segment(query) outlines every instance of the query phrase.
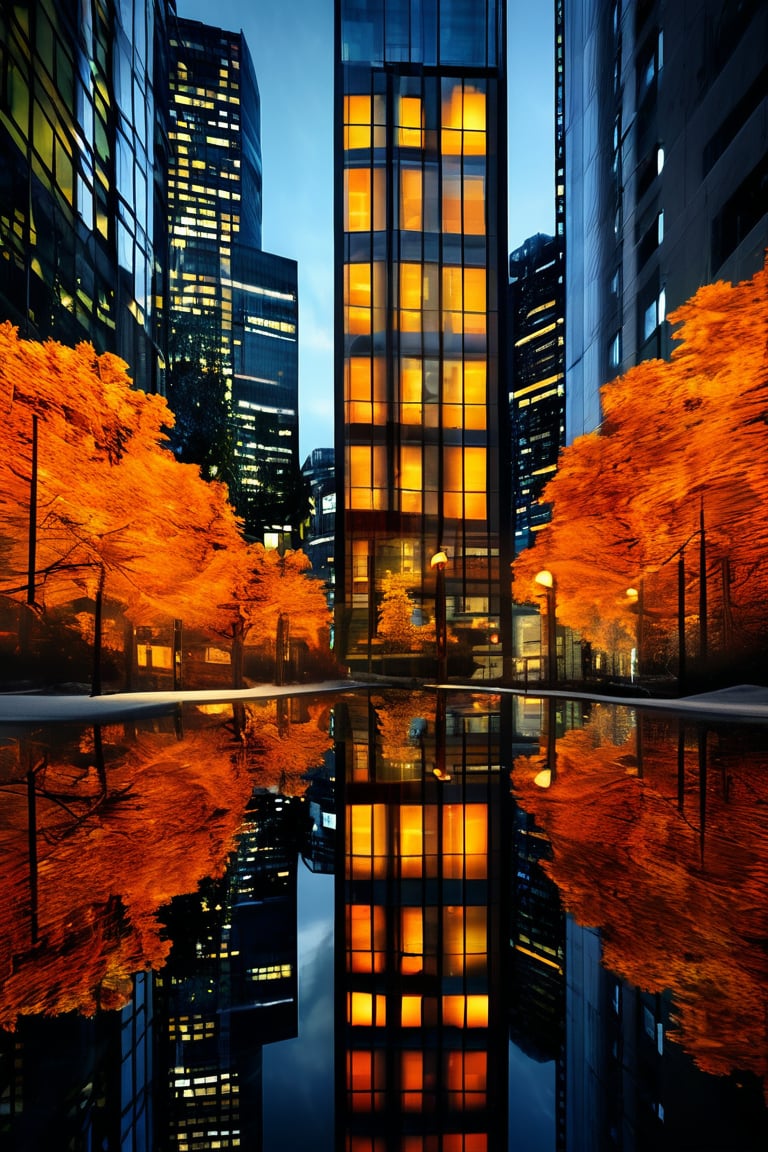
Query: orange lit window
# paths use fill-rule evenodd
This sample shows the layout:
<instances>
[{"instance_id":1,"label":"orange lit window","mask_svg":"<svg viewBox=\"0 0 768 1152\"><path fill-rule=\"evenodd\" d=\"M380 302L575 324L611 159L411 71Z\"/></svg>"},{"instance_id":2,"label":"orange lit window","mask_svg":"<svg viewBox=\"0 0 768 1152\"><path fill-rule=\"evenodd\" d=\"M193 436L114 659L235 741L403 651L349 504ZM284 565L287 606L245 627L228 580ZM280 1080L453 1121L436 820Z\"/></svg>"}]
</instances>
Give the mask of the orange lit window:
<instances>
[{"instance_id":1,"label":"orange lit window","mask_svg":"<svg viewBox=\"0 0 768 1152\"><path fill-rule=\"evenodd\" d=\"M421 231L423 224L423 176L421 168L402 168L400 172L400 229L405 230Z\"/></svg>"},{"instance_id":2,"label":"orange lit window","mask_svg":"<svg viewBox=\"0 0 768 1152\"><path fill-rule=\"evenodd\" d=\"M464 179L463 198L464 217L463 222L463 233L470 235L484 235L486 230L485 225L485 192L484 179L482 175L475 176L465 175Z\"/></svg>"},{"instance_id":3,"label":"orange lit window","mask_svg":"<svg viewBox=\"0 0 768 1152\"><path fill-rule=\"evenodd\" d=\"M400 375L400 420L403 424L418 425L422 423L422 364L420 360L410 358L402 360Z\"/></svg>"},{"instance_id":4,"label":"orange lit window","mask_svg":"<svg viewBox=\"0 0 768 1152\"><path fill-rule=\"evenodd\" d=\"M403 512L420 512L422 503L422 452L421 445L402 444L400 448L400 474L401 508Z\"/></svg>"},{"instance_id":5,"label":"orange lit window","mask_svg":"<svg viewBox=\"0 0 768 1152\"><path fill-rule=\"evenodd\" d=\"M401 1023L403 1027L414 1027L421 1028L422 1024L422 997L419 995L403 995L401 1003Z\"/></svg>"},{"instance_id":6,"label":"orange lit window","mask_svg":"<svg viewBox=\"0 0 768 1152\"><path fill-rule=\"evenodd\" d=\"M482 448L463 448L456 446L446 446L444 450L444 472L445 484L444 507L445 515L453 518L484 519L486 515L486 450Z\"/></svg>"},{"instance_id":7,"label":"orange lit window","mask_svg":"<svg viewBox=\"0 0 768 1152\"><path fill-rule=\"evenodd\" d=\"M460 155L463 150L464 155L484 155L486 150L486 102L485 93L479 91L469 84L456 83L450 90L443 92L442 117L441 148L444 155Z\"/></svg>"},{"instance_id":8,"label":"orange lit window","mask_svg":"<svg viewBox=\"0 0 768 1152\"><path fill-rule=\"evenodd\" d=\"M347 1017L349 1025L358 1026L374 1026L381 1027L386 1025L386 997L382 995L373 995L369 993L353 991L347 993Z\"/></svg>"},{"instance_id":9,"label":"orange lit window","mask_svg":"<svg viewBox=\"0 0 768 1152\"><path fill-rule=\"evenodd\" d=\"M423 870L423 807L419 805L401 805L400 810L400 835L399 854L401 875L405 877L421 877Z\"/></svg>"},{"instance_id":10,"label":"orange lit window","mask_svg":"<svg viewBox=\"0 0 768 1152\"><path fill-rule=\"evenodd\" d=\"M488 1027L488 996L475 994L466 996L460 995L445 995L442 999L443 1024L461 1028L470 1027Z\"/></svg>"},{"instance_id":11,"label":"orange lit window","mask_svg":"<svg viewBox=\"0 0 768 1152\"><path fill-rule=\"evenodd\" d=\"M371 273L371 264L347 264L344 269L345 285L345 302L347 306L347 319L346 330L351 334L369 334L371 329L372 280Z\"/></svg>"},{"instance_id":12,"label":"orange lit window","mask_svg":"<svg viewBox=\"0 0 768 1152\"><path fill-rule=\"evenodd\" d=\"M375 906L351 904L347 906L347 933L348 969L352 972L380 972L384 969L386 941L386 922L383 907Z\"/></svg>"},{"instance_id":13,"label":"orange lit window","mask_svg":"<svg viewBox=\"0 0 768 1152\"><path fill-rule=\"evenodd\" d=\"M344 97L344 149L367 148L371 146L372 105L371 97L362 95L350 95Z\"/></svg>"},{"instance_id":14,"label":"orange lit window","mask_svg":"<svg viewBox=\"0 0 768 1152\"><path fill-rule=\"evenodd\" d=\"M484 1132L474 1133L448 1133L443 1136L442 1152L488 1152L488 1134Z\"/></svg>"},{"instance_id":15,"label":"orange lit window","mask_svg":"<svg viewBox=\"0 0 768 1152\"><path fill-rule=\"evenodd\" d=\"M348 806L348 827L349 837L347 847L352 856L386 856L387 848L386 805L382 804L354 804Z\"/></svg>"},{"instance_id":16,"label":"orange lit window","mask_svg":"<svg viewBox=\"0 0 768 1152\"><path fill-rule=\"evenodd\" d=\"M384 1105L385 1067L385 1053L381 1051L348 1051L347 1056L347 1084L351 1098L351 1106L354 1111L371 1111L381 1109Z\"/></svg>"},{"instance_id":17,"label":"orange lit window","mask_svg":"<svg viewBox=\"0 0 768 1152\"><path fill-rule=\"evenodd\" d=\"M358 1136L347 1133L346 1144L346 1152L386 1152L386 1140L382 1137Z\"/></svg>"},{"instance_id":18,"label":"orange lit window","mask_svg":"<svg viewBox=\"0 0 768 1152\"><path fill-rule=\"evenodd\" d=\"M423 121L422 102L419 97L407 96L401 96L399 102L399 121L398 142L401 147L412 147L421 148L423 144Z\"/></svg>"},{"instance_id":19,"label":"orange lit window","mask_svg":"<svg viewBox=\"0 0 768 1152\"><path fill-rule=\"evenodd\" d=\"M349 506L358 509L381 509L386 507L387 492L386 483L387 470L385 448L380 445L351 445L348 450L347 464L347 472L349 488Z\"/></svg>"},{"instance_id":20,"label":"orange lit window","mask_svg":"<svg viewBox=\"0 0 768 1152\"><path fill-rule=\"evenodd\" d=\"M478 906L444 906L443 911L443 958L446 976L458 976L467 973L483 974L487 968L487 937L486 908Z\"/></svg>"},{"instance_id":21,"label":"orange lit window","mask_svg":"<svg viewBox=\"0 0 768 1152\"><path fill-rule=\"evenodd\" d=\"M486 1102L487 1074L487 1053L483 1051L462 1051L457 1052L449 1052L446 1057L446 1078L449 1100L452 1107L461 1109L483 1107Z\"/></svg>"},{"instance_id":22,"label":"orange lit window","mask_svg":"<svg viewBox=\"0 0 768 1152\"><path fill-rule=\"evenodd\" d=\"M363 423L384 424L386 420L385 364L382 358L351 357L345 364L345 375L347 408L347 419L349 423Z\"/></svg>"},{"instance_id":23,"label":"orange lit window","mask_svg":"<svg viewBox=\"0 0 768 1152\"><path fill-rule=\"evenodd\" d=\"M401 1052L401 1069L402 1103L403 1110L421 1110L423 1099L424 1074L423 1065L423 1056L422 1052L405 1051Z\"/></svg>"},{"instance_id":24,"label":"orange lit window","mask_svg":"<svg viewBox=\"0 0 768 1152\"><path fill-rule=\"evenodd\" d=\"M423 914L422 909L417 907L402 907L401 912L401 971L406 974L421 972L423 968L423 951L424 947Z\"/></svg>"},{"instance_id":25,"label":"orange lit window","mask_svg":"<svg viewBox=\"0 0 768 1152\"><path fill-rule=\"evenodd\" d=\"M481 430L486 427L486 366L484 361L451 361L445 360L443 372L443 426L448 427Z\"/></svg>"},{"instance_id":26,"label":"orange lit window","mask_svg":"<svg viewBox=\"0 0 768 1152\"><path fill-rule=\"evenodd\" d=\"M486 312L486 273L484 268L464 268L464 312Z\"/></svg>"},{"instance_id":27,"label":"orange lit window","mask_svg":"<svg viewBox=\"0 0 768 1152\"><path fill-rule=\"evenodd\" d=\"M485 878L487 874L487 806L483 804L469 804L465 805L446 805L443 810L443 833L444 875L452 877L465 876L472 879Z\"/></svg>"},{"instance_id":28,"label":"orange lit window","mask_svg":"<svg viewBox=\"0 0 768 1152\"><path fill-rule=\"evenodd\" d=\"M400 263L400 307L407 309L420 309L422 302L423 272L422 265L417 263Z\"/></svg>"},{"instance_id":29,"label":"orange lit window","mask_svg":"<svg viewBox=\"0 0 768 1152\"><path fill-rule=\"evenodd\" d=\"M344 226L346 231L381 231L385 226L385 171L381 168L375 168L372 174L370 168L352 168L344 170Z\"/></svg>"}]
</instances>

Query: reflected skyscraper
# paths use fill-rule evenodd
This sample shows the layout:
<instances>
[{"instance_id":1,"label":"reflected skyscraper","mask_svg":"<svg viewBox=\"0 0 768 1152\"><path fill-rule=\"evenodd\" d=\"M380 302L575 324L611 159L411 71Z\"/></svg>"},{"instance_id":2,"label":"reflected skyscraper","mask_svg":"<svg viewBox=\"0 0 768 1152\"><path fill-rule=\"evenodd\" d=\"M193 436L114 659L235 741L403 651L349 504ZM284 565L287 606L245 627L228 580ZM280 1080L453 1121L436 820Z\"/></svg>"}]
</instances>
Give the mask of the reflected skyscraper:
<instances>
[{"instance_id":1,"label":"reflected skyscraper","mask_svg":"<svg viewBox=\"0 0 768 1152\"><path fill-rule=\"evenodd\" d=\"M377 658L377 616L387 581L400 576L411 602L413 627L405 646L427 652L431 625L440 650L441 616L447 621L447 669L471 673L476 629L500 628L500 571L507 572L509 497L502 461L507 454L501 319L506 293L505 187L506 157L505 8L503 0L444 0L439 6L410 0L336 0L336 127L337 473L344 519L337 527L337 637L342 658L353 664Z\"/></svg>"}]
</instances>

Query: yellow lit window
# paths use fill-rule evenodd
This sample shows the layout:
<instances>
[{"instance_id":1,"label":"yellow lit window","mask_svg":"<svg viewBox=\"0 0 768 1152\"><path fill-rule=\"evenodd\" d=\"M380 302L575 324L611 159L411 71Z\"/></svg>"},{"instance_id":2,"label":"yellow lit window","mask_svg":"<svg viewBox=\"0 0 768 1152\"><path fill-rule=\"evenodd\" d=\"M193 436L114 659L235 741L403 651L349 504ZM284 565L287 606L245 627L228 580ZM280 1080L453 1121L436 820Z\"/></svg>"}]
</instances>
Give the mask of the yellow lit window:
<instances>
[{"instance_id":1,"label":"yellow lit window","mask_svg":"<svg viewBox=\"0 0 768 1152\"><path fill-rule=\"evenodd\" d=\"M400 837L399 854L401 870L401 875L405 877L421 877L423 869L423 851L424 847L423 830L423 807L419 805L402 805L400 809Z\"/></svg>"},{"instance_id":2,"label":"yellow lit window","mask_svg":"<svg viewBox=\"0 0 768 1152\"><path fill-rule=\"evenodd\" d=\"M417 263L400 263L400 309L420 309L422 302L422 265Z\"/></svg>"},{"instance_id":3,"label":"yellow lit window","mask_svg":"<svg viewBox=\"0 0 768 1152\"><path fill-rule=\"evenodd\" d=\"M401 1003L401 1023L403 1027L414 1027L421 1028L422 1024L422 997L419 995L403 995Z\"/></svg>"},{"instance_id":4,"label":"yellow lit window","mask_svg":"<svg viewBox=\"0 0 768 1152\"><path fill-rule=\"evenodd\" d=\"M365 334L371 332L371 315L372 293L371 264L349 264L345 266L345 302L347 306L347 331L351 334Z\"/></svg>"},{"instance_id":5,"label":"yellow lit window","mask_svg":"<svg viewBox=\"0 0 768 1152\"><path fill-rule=\"evenodd\" d=\"M421 231L423 224L423 176L421 168L402 168L400 172L400 226L401 230Z\"/></svg>"},{"instance_id":6,"label":"yellow lit window","mask_svg":"<svg viewBox=\"0 0 768 1152\"><path fill-rule=\"evenodd\" d=\"M469 84L463 86L459 82L444 96L442 110L441 148L444 155L460 155L462 151L466 155L484 155L486 150L486 95Z\"/></svg>"},{"instance_id":7,"label":"yellow lit window","mask_svg":"<svg viewBox=\"0 0 768 1152\"><path fill-rule=\"evenodd\" d=\"M413 907L402 907L401 912L401 971L405 974L409 974L421 972L423 968L423 914L421 908Z\"/></svg>"},{"instance_id":8,"label":"yellow lit window","mask_svg":"<svg viewBox=\"0 0 768 1152\"><path fill-rule=\"evenodd\" d=\"M385 855L387 848L386 821L386 807L382 804L364 805L366 804L349 805L348 812L349 837L348 849L353 856L362 856Z\"/></svg>"},{"instance_id":9,"label":"yellow lit window","mask_svg":"<svg viewBox=\"0 0 768 1152\"><path fill-rule=\"evenodd\" d=\"M422 103L420 97L401 96L399 103L399 123L398 142L401 147L412 147L421 148L423 144L423 120Z\"/></svg>"},{"instance_id":10,"label":"yellow lit window","mask_svg":"<svg viewBox=\"0 0 768 1152\"><path fill-rule=\"evenodd\" d=\"M487 834L487 806L483 804L468 804L466 805L446 805L443 810L443 833L444 875L452 877L483 878L487 875L487 853L488 849Z\"/></svg>"},{"instance_id":11,"label":"yellow lit window","mask_svg":"<svg viewBox=\"0 0 768 1152\"><path fill-rule=\"evenodd\" d=\"M464 312L477 312L486 313L486 272L484 268L464 268Z\"/></svg>"},{"instance_id":12,"label":"yellow lit window","mask_svg":"<svg viewBox=\"0 0 768 1152\"><path fill-rule=\"evenodd\" d=\"M400 420L403 424L420 425L422 421L422 364L420 360L409 358L402 360L400 375Z\"/></svg>"},{"instance_id":13,"label":"yellow lit window","mask_svg":"<svg viewBox=\"0 0 768 1152\"><path fill-rule=\"evenodd\" d=\"M446 515L453 518L484 519L486 515L486 449L477 447L470 447L463 449L457 446L447 446L444 450L444 467L445 487L444 510Z\"/></svg>"},{"instance_id":14,"label":"yellow lit window","mask_svg":"<svg viewBox=\"0 0 768 1152\"><path fill-rule=\"evenodd\" d=\"M488 996L475 994L466 996L460 995L447 995L442 997L442 1015L444 1024L462 1028L469 1027L488 1027Z\"/></svg>"}]
</instances>

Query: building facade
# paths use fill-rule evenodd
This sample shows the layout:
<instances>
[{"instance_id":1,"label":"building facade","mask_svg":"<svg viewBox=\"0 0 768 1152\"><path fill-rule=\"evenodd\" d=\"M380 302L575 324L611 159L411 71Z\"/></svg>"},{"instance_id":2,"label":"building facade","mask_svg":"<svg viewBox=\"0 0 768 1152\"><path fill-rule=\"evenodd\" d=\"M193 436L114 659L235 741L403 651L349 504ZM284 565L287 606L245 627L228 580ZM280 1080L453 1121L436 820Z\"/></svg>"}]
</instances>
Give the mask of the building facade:
<instances>
[{"instance_id":1,"label":"building facade","mask_svg":"<svg viewBox=\"0 0 768 1152\"><path fill-rule=\"evenodd\" d=\"M311 502L310 520L303 543L303 549L312 563L312 574L325 582L329 605L333 606L335 574L336 490L335 463L335 453L333 448L319 448L312 451L302 466L302 473L309 487Z\"/></svg>"},{"instance_id":2,"label":"building facade","mask_svg":"<svg viewBox=\"0 0 768 1152\"><path fill-rule=\"evenodd\" d=\"M561 247L556 238L537 234L511 253L509 260L510 286L510 359L511 456L512 462L515 554L534 543L535 535L549 520L551 511L541 498L544 487L555 473L560 449L564 443L565 425L564 272Z\"/></svg>"},{"instance_id":3,"label":"building facade","mask_svg":"<svg viewBox=\"0 0 768 1152\"><path fill-rule=\"evenodd\" d=\"M477 631L500 627L500 571L506 568L509 508L508 485L501 465L507 449L501 314L505 306L506 152L505 12L502 0L444 0L439 9L409 0L336 1L336 192L337 356L336 369L337 471L343 523L337 526L337 636L341 658L351 663L376 660L378 615L386 581L402 576L413 608L411 650L437 654L439 670L470 672Z\"/></svg>"},{"instance_id":4,"label":"building facade","mask_svg":"<svg viewBox=\"0 0 768 1152\"><path fill-rule=\"evenodd\" d=\"M148 392L163 391L165 271L167 267L165 185L167 151L166 112L168 4L163 0L127 5L73 5L54 0L41 0L33 5L4 5L0 14L0 56L4 89L0 119L0 319L11 321L26 339L56 339L69 346L87 340L100 352L111 351L125 360L134 383Z\"/></svg>"},{"instance_id":5,"label":"building facade","mask_svg":"<svg viewBox=\"0 0 768 1152\"><path fill-rule=\"evenodd\" d=\"M246 521L246 530L265 540L279 537L298 523L285 524L285 508L298 475L298 296L296 262L262 251L260 95L245 36L180 18L171 37L170 164L168 187L170 247L169 401L177 416L174 446L181 458L201 465L204 474L227 482L232 502Z\"/></svg>"},{"instance_id":6,"label":"building facade","mask_svg":"<svg viewBox=\"0 0 768 1152\"><path fill-rule=\"evenodd\" d=\"M669 356L673 343L666 317L703 285L720 279L741 282L762 267L768 242L768 75L765 47L768 42L768 8L758 0L704 0L697 5L665 4L658 0L565 0L565 53L567 296L567 441L600 425L600 384L645 358Z\"/></svg>"}]
</instances>

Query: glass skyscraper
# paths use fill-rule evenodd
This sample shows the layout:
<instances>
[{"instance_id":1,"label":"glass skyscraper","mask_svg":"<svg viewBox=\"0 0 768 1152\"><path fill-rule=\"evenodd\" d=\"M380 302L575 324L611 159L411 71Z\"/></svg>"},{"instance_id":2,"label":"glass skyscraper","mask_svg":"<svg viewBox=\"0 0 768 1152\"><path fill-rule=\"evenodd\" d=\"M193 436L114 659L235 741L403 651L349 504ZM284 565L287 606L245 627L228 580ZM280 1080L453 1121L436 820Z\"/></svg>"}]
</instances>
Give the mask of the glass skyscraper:
<instances>
[{"instance_id":1,"label":"glass skyscraper","mask_svg":"<svg viewBox=\"0 0 768 1152\"><path fill-rule=\"evenodd\" d=\"M171 162L168 185L171 255L170 275L169 400L177 415L175 446L180 456L227 483L232 503L246 520L246 530L265 538L292 529L283 507L298 471L298 299L296 262L262 251L262 181L259 90L244 34L225 31L196 21L178 20L171 42Z\"/></svg>"},{"instance_id":2,"label":"glass skyscraper","mask_svg":"<svg viewBox=\"0 0 768 1152\"><path fill-rule=\"evenodd\" d=\"M429 630L434 628L439 669L472 674L475 651L501 623L501 575L507 573L509 495L500 460L506 457L507 422L499 319L506 293L506 163L505 8L502 0L337 0L336 168L337 418L337 471L345 516L337 528L337 638L340 656L351 664L376 660L378 615L387 580L400 576L411 603L413 629L400 648L429 653Z\"/></svg>"},{"instance_id":3,"label":"glass skyscraper","mask_svg":"<svg viewBox=\"0 0 768 1152\"><path fill-rule=\"evenodd\" d=\"M69 346L87 340L100 352L109 351L123 358L136 385L147 391L162 391L164 362L163 309L166 264L165 175L168 142L165 127L168 4L163 0L111 5L63 3L59 0L40 0L35 4L3 5L0 11L0 69L3 85L0 122L0 319L11 321L25 338L58 340Z\"/></svg>"}]
</instances>

